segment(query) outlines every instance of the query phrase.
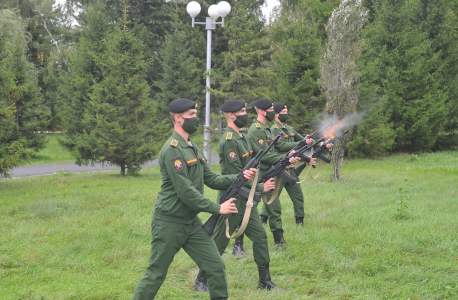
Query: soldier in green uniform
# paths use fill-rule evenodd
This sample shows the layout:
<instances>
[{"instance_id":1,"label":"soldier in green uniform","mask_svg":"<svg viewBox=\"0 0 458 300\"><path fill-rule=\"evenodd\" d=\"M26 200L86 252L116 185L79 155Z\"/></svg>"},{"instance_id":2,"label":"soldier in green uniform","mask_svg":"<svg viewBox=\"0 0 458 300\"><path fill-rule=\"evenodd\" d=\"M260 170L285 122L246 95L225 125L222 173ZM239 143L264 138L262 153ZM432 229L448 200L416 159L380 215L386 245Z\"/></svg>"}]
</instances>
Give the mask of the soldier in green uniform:
<instances>
[{"instance_id":1,"label":"soldier in green uniform","mask_svg":"<svg viewBox=\"0 0 458 300\"><path fill-rule=\"evenodd\" d=\"M203 196L203 188L204 184L216 190L227 189L236 178L236 175L219 176L213 173L207 163L200 149L189 139L189 135L197 130L199 124L196 102L186 99L176 99L170 103L169 110L174 126L174 131L172 135L164 145L159 156L159 163L162 180L162 184L155 207L152 220L152 238L149 264L144 275L139 282L132 299L154 299L165 278L169 267L176 253L182 248L194 260L201 270L206 273L211 299L228 299L227 282L224 263L219 254L214 242L202 228L202 223L196 214L203 211L213 214L223 214L238 213L233 198L221 205L213 202ZM251 169L244 172L244 176L250 181L255 177L256 169Z\"/></svg>"},{"instance_id":2,"label":"soldier in green uniform","mask_svg":"<svg viewBox=\"0 0 458 300\"><path fill-rule=\"evenodd\" d=\"M236 100L228 100L221 108L227 120L227 128L220 141L218 149L222 174L226 175L231 174L238 174L260 150L260 147L239 130L248 123L248 116L245 108L246 104L244 101ZM247 226L244 232L253 243L253 251L254 259L258 267L259 275L258 289L273 289L280 290L275 283L271 281L269 269L270 258L268 248L268 239L264 228L260 220L257 208L257 202L254 203ZM212 236L218 249L221 256L230 242L226 235L226 223L224 218L220 218ZM229 234L232 234L241 223L244 216L247 204L247 199L243 197L237 197L236 203L238 214L235 216L231 214L227 216L229 221ZM205 292L207 289L205 275L200 271L194 286L197 291ZM274 178L272 178L262 185L258 183L257 192L266 192L275 188ZM269 153L265 159L269 160L280 158L277 154ZM219 199L225 191L219 191L218 198Z\"/></svg>"},{"instance_id":3,"label":"soldier in green uniform","mask_svg":"<svg viewBox=\"0 0 458 300\"><path fill-rule=\"evenodd\" d=\"M276 103L274 106L275 116L275 120L271 130L274 135L281 131L285 134L278 143L276 150L284 155L300 142L305 138L292 127L285 124L288 117L288 113L287 106L283 103ZM284 187L288 193L293 204L296 224L303 225L304 213L304 196L300 185L287 183L282 180L277 197L278 199ZM268 217L268 212L265 204L262 209L261 216L263 223L267 223ZM281 209L277 211L273 211L272 213L280 213L280 214L274 218L280 218L281 220ZM297 179L297 177L293 171L289 174ZM308 145L313 142L312 138L307 140Z\"/></svg>"},{"instance_id":4,"label":"soldier in green uniform","mask_svg":"<svg viewBox=\"0 0 458 300\"><path fill-rule=\"evenodd\" d=\"M255 144L256 142L261 149L267 147L268 143L275 135L266 124L275 118L275 113L273 103L272 101L264 98L260 98L255 103L255 108L258 116L256 121L249 127L248 135ZM281 207L279 199L275 199L270 205L264 205L270 218L269 221L270 229L273 234L275 244L280 245L286 244L283 234L281 215ZM263 173L266 171L286 154L277 152L276 159L265 163L263 162L260 167L260 171ZM273 191L267 193L267 200L272 197ZM284 146L277 148L277 143L274 148L282 150Z\"/></svg>"},{"instance_id":5,"label":"soldier in green uniform","mask_svg":"<svg viewBox=\"0 0 458 300\"><path fill-rule=\"evenodd\" d=\"M277 196L274 202L278 204L278 210L270 210L269 206L263 206L261 216L263 223L267 223L268 218L270 227L272 227L272 223L281 225L281 208L279 197L284 187L286 189L293 203L296 222L299 225L303 225L304 213L304 196L300 185L294 184L290 184L282 180L279 189ZM271 129L272 133L276 134L283 131L284 135L276 144L274 149L283 155L289 152L292 148L296 146L299 141L304 140L303 136L298 133L294 128L285 124L288 117L288 111L287 106L283 103L277 103L274 105L275 117L275 121ZM307 139L308 135L305 138L308 145L312 144L314 139ZM290 175L297 179L295 172L290 172ZM310 162L315 166L315 158ZM272 218L280 221L272 222ZM326 147L330 148L333 144L330 144ZM286 244L283 238L282 240L282 244Z\"/></svg>"}]
</instances>

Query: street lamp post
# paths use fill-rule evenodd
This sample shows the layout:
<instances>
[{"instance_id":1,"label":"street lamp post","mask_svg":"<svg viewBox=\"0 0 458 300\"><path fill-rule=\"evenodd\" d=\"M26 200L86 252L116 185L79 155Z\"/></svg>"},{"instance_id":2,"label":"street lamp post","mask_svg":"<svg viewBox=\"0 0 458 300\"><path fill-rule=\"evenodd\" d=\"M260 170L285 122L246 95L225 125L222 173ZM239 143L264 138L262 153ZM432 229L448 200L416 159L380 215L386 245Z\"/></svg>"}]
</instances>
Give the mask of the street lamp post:
<instances>
[{"instance_id":1,"label":"street lamp post","mask_svg":"<svg viewBox=\"0 0 458 300\"><path fill-rule=\"evenodd\" d=\"M216 5L211 5L208 10L209 17L206 17L206 22L195 22L195 17L201 12L201 7L199 3L195 1L193 1L187 4L187 11L192 19L192 28L196 24L201 24L206 26L207 34L207 64L206 87L206 104L205 121L203 142L204 154L208 162L211 163L211 147L210 140L211 142L210 119L210 82L211 60L211 52L212 30L216 29L216 25L221 24L224 28L224 18L231 12L231 7L229 3L225 1L221 1ZM222 22L215 22L220 17L222 17Z\"/></svg>"}]
</instances>

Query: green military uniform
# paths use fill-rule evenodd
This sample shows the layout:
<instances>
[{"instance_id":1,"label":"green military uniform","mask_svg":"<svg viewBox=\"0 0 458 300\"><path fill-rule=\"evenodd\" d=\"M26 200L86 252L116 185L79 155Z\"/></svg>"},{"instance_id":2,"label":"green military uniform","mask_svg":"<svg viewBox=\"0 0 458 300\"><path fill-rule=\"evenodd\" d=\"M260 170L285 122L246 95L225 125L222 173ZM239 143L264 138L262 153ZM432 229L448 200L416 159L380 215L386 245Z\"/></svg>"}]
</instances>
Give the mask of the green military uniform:
<instances>
[{"instance_id":1,"label":"green military uniform","mask_svg":"<svg viewBox=\"0 0 458 300\"><path fill-rule=\"evenodd\" d=\"M297 132L293 127L287 125L283 126L276 120L271 128L271 131L273 135L283 132L284 134L275 145L275 149L283 155L287 154L290 150L296 146L298 142L305 138ZM296 218L304 218L304 196L300 185L296 184L290 184L282 180L277 196L273 203L281 204L279 198L282 190L285 188L289 195L293 203L294 209L294 214ZM264 205L262 209L261 215L269 217L269 223L272 228L271 221L273 217L275 220L281 219L281 206L275 209L270 209L269 206ZM292 176L297 179L298 178L292 168L289 173ZM274 227L279 222L275 221Z\"/></svg>"},{"instance_id":2,"label":"green military uniform","mask_svg":"<svg viewBox=\"0 0 458 300\"><path fill-rule=\"evenodd\" d=\"M256 120L250 127L248 133L248 137L261 149L267 148L269 144L274 137L275 136L269 127L260 122ZM267 211L269 212L270 230L273 232L279 229L282 229L281 212L281 206L279 201L275 200L269 205L267 205ZM284 157L282 154L275 152L273 148L271 148L270 153L263 158L260 165L260 176L269 169L280 160ZM267 192L267 199L270 199L272 197L273 191Z\"/></svg>"},{"instance_id":3,"label":"green military uniform","mask_svg":"<svg viewBox=\"0 0 458 300\"><path fill-rule=\"evenodd\" d=\"M219 144L218 150L222 174L238 174L248 163L254 155L254 151L259 152L259 147L255 143L244 134L240 135L232 128L228 126ZM258 266L264 266L270 263L267 236L259 217L257 209L257 202L255 202L251 212L249 221L244 233L253 241L253 253L255 261ZM221 255L223 254L229 242L225 233L226 227L225 218L220 218L214 232L212 237ZM235 202L238 212L236 216L232 214L228 215L229 223L229 233L232 234L241 223L246 209L247 199L239 196ZM260 183L255 190L262 193L264 188ZM219 199L225 191L219 191L218 198Z\"/></svg>"},{"instance_id":4,"label":"green military uniform","mask_svg":"<svg viewBox=\"0 0 458 300\"><path fill-rule=\"evenodd\" d=\"M224 263L214 242L202 228L202 223L197 214L202 211L218 215L221 206L202 196L204 184L213 189L227 189L235 179L236 175L224 176L219 176L213 173L207 163L201 151L194 143L189 144L175 131L165 144L160 152L159 163L162 180L162 184L154 210L152 222L152 233L151 252L149 264L144 275L137 285L133 299L153 299L157 293L166 276L168 268L177 252L182 248L207 275L211 299L228 299L227 282Z\"/></svg>"}]
</instances>

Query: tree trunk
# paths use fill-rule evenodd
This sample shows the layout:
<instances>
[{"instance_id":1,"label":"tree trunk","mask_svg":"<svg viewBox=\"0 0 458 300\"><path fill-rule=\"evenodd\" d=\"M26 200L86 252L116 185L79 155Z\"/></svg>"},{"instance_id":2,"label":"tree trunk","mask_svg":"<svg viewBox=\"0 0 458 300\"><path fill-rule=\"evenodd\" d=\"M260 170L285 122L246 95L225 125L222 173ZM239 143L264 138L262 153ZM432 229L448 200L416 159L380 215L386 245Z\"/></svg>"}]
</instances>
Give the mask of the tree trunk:
<instances>
[{"instance_id":1,"label":"tree trunk","mask_svg":"<svg viewBox=\"0 0 458 300\"><path fill-rule=\"evenodd\" d=\"M342 143L338 142L339 143L332 148L334 148L332 152L333 165L334 173L333 175L334 179L336 182L340 180L340 167L343 157L344 152L344 148L342 147Z\"/></svg>"},{"instance_id":2,"label":"tree trunk","mask_svg":"<svg viewBox=\"0 0 458 300\"><path fill-rule=\"evenodd\" d=\"M122 164L121 167L121 171L120 176L123 177L125 176L125 164Z\"/></svg>"}]
</instances>

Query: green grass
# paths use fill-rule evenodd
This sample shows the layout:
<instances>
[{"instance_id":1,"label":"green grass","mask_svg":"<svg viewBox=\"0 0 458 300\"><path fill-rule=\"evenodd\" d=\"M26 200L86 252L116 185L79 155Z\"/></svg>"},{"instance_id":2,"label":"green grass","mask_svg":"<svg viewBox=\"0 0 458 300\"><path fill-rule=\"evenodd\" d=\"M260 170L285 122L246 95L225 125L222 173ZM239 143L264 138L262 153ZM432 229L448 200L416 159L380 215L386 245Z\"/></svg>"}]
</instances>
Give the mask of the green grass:
<instances>
[{"instance_id":1,"label":"green grass","mask_svg":"<svg viewBox=\"0 0 458 300\"><path fill-rule=\"evenodd\" d=\"M342 168L342 182L334 183L329 182L330 166L325 167L320 178L302 185L306 198L306 215L304 227L297 227L294 223L292 204L287 195L282 193L284 230L288 246L278 249L273 244L273 236L268 232L271 258L271 273L274 282L286 291L281 293L256 290L257 282L257 268L252 255L252 243L246 238L247 256L237 258L231 254L232 241L223 257L226 264L231 299L458 299L458 179L458 152L443 152L434 154L423 154L414 159L407 155L397 155L371 160L347 160ZM129 299L148 264L151 214L161 182L159 170L151 167L141 171L139 176L120 178L114 172L44 176L0 181L0 299ZM192 287L197 271L196 264L181 250L171 265L168 276L155 299L208 299L208 294L192 292ZM398 216L396 202L410 196L409 211L402 217ZM206 188L206 196L216 199L216 192ZM403 195L398 195L401 186Z\"/></svg>"},{"instance_id":2,"label":"green grass","mask_svg":"<svg viewBox=\"0 0 458 300\"><path fill-rule=\"evenodd\" d=\"M65 134L57 133L53 133L49 134L44 134L47 141L45 148L41 150L36 154L32 156L31 163L33 165L49 164L62 163L74 163L75 159L69 150L65 148L59 143L59 139L63 138ZM197 134L191 138L195 143L199 145L201 150L203 146L203 138L202 134ZM218 142L212 142L211 145L211 153L218 153Z\"/></svg>"},{"instance_id":3,"label":"green grass","mask_svg":"<svg viewBox=\"0 0 458 300\"><path fill-rule=\"evenodd\" d=\"M61 163L75 162L75 158L72 155L70 151L65 148L59 143L59 139L63 138L64 134L58 133L51 133L49 134L44 134L47 141L45 145L45 148L41 150L36 154L32 156L31 163L33 165L35 165Z\"/></svg>"}]
</instances>

